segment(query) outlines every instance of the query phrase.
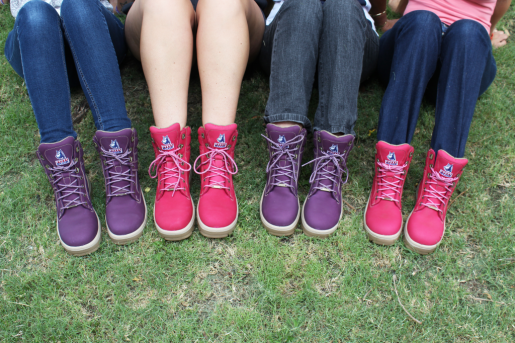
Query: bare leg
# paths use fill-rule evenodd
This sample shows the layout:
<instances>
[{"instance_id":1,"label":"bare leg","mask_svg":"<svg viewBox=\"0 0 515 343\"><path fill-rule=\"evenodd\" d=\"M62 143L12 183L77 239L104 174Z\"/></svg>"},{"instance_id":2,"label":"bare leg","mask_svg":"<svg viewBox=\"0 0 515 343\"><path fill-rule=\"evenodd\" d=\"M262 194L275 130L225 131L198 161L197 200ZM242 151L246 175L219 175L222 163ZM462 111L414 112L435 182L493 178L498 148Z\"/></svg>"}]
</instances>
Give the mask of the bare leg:
<instances>
[{"instance_id":1,"label":"bare leg","mask_svg":"<svg viewBox=\"0 0 515 343\"><path fill-rule=\"evenodd\" d=\"M202 108L203 124L228 125L234 123L242 79L248 62L255 58L259 51L265 25L263 16L257 4L252 0L220 0L214 1L200 0L197 6L197 20L198 24L197 39L197 58L202 90Z\"/></svg>"},{"instance_id":2,"label":"bare leg","mask_svg":"<svg viewBox=\"0 0 515 343\"><path fill-rule=\"evenodd\" d=\"M160 0L137 0L127 16L125 29L127 42L133 54L141 60L149 90L156 127L165 128L175 123L179 123L183 129L186 125L188 91L193 52L193 31L196 24L193 6L189 0L178 0L174 1Z\"/></svg>"}]
</instances>

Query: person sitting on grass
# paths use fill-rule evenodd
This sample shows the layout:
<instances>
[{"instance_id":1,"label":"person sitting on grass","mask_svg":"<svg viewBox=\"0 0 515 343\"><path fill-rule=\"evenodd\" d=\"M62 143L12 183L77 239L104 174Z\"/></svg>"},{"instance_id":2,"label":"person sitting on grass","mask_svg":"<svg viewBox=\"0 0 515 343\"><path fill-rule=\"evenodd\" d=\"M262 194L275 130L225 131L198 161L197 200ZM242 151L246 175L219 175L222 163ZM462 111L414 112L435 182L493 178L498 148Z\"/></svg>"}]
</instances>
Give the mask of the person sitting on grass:
<instances>
[{"instance_id":1,"label":"person sitting on grass","mask_svg":"<svg viewBox=\"0 0 515 343\"><path fill-rule=\"evenodd\" d=\"M248 62L253 60L259 52L265 25L263 11L267 4L267 0L152 0L136 0L128 13L125 25L127 42L133 54L141 61L146 80L148 84L155 123L150 129L155 155L150 169L155 169L158 179L154 210L154 219L157 230L166 240L181 240L190 236L195 222L195 211L190 192L190 154L191 130L187 125L188 91L192 62L196 60L199 72L202 92L202 114L203 126L198 129L200 147L199 166L194 168L201 177L201 191L197 209L197 219L201 234L213 238L225 237L235 229L238 216L238 207L232 177L237 171L234 154L238 134L235 119L242 80Z\"/></svg>"},{"instance_id":2,"label":"person sitting on grass","mask_svg":"<svg viewBox=\"0 0 515 343\"><path fill-rule=\"evenodd\" d=\"M466 143L477 99L492 83L496 74L496 63L492 54L491 30L506 11L511 1L478 0L410 0L405 8L404 16L381 36L378 69L379 77L387 86L382 102L379 118L375 162L375 173L371 192L364 215L364 228L372 241L379 244L391 245L399 238L403 227L401 199L406 176L415 151L411 145L424 93L436 95L436 106L435 121L430 147L426 155L424 174L418 186L415 206L404 227L404 241L409 248L421 254L432 253L441 242L445 231L445 220L450 198L468 162L464 157Z\"/></svg>"},{"instance_id":3,"label":"person sitting on grass","mask_svg":"<svg viewBox=\"0 0 515 343\"><path fill-rule=\"evenodd\" d=\"M279 236L292 235L299 221L306 235L326 238L336 230L343 213L342 186L346 181L342 175L347 173L347 159L353 146L355 132L354 127L358 116L357 102L360 83L368 78L375 70L378 58L379 40L371 14L380 19L386 4L379 8L375 5L378 1L353 0L288 0L277 2L268 17L260 59L264 70L270 74L270 93L265 111L266 133L269 161L267 168L267 180L260 204L261 222L270 234ZM310 190L301 209L298 194L298 180L307 132L314 129L314 156ZM319 100L313 128L307 114L317 69Z\"/></svg>"},{"instance_id":4,"label":"person sitting on grass","mask_svg":"<svg viewBox=\"0 0 515 343\"><path fill-rule=\"evenodd\" d=\"M112 7L106 0L54 0L46 2L39 0L11 0L10 7L12 15L16 18L13 30L9 33L5 46L5 55L14 70L24 79L39 129L41 141L37 151L39 160L54 190L57 213L57 229L61 243L70 254L79 256L93 252L98 248L101 235L100 222L91 202L91 188L86 174L82 148L73 127L70 100L70 87L81 85L88 101L97 129L94 138L100 157L104 175L107 199L106 218L108 233L115 243L124 244L135 240L141 235L146 222L146 207L138 180L137 135L127 115L119 67L126 52L123 25L112 13Z\"/></svg>"}]
</instances>

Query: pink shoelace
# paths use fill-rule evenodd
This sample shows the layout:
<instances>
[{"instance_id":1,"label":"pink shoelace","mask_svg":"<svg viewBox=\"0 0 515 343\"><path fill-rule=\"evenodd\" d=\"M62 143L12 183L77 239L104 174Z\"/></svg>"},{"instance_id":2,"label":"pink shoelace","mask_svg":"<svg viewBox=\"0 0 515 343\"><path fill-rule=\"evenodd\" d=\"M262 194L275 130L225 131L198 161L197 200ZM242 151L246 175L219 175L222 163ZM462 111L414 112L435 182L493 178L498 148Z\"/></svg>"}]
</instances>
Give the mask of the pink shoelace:
<instances>
[{"instance_id":1,"label":"pink shoelace","mask_svg":"<svg viewBox=\"0 0 515 343\"><path fill-rule=\"evenodd\" d=\"M402 189L401 183L404 179L405 170L407 167L407 163L402 166L395 166L389 165L385 163L377 162L378 166L378 190L381 195L376 198L386 200L392 201L399 202L398 195L399 197ZM387 177L391 177L396 180L390 181L386 180Z\"/></svg>"},{"instance_id":2,"label":"pink shoelace","mask_svg":"<svg viewBox=\"0 0 515 343\"><path fill-rule=\"evenodd\" d=\"M181 182L186 180L181 176L183 172L191 171L191 165L186 161L179 157L177 153L180 149L178 146L176 149L165 151L160 150L158 155L154 161L150 164L148 172L151 178L156 178L159 173L162 177L163 183L159 191L169 191L173 189L172 198L177 190L186 190L186 188L180 186ZM168 163L174 163L174 167L170 168L165 165ZM152 169L155 169L155 175L152 175ZM182 168L182 165L186 165L188 168ZM164 170L159 171L162 165Z\"/></svg>"},{"instance_id":3,"label":"pink shoelace","mask_svg":"<svg viewBox=\"0 0 515 343\"><path fill-rule=\"evenodd\" d=\"M66 166L47 167L52 173L53 184L55 188L57 193L61 194L57 199L57 201L63 200L63 205L61 208L62 210L78 206L87 203L81 199L80 195L87 195L83 190L85 187L85 185L78 185L78 179L81 177L74 167L77 163L77 160L73 160ZM75 178L76 179L68 184L58 183L65 177ZM71 195L76 195L75 199L64 199Z\"/></svg>"},{"instance_id":4,"label":"pink shoelace","mask_svg":"<svg viewBox=\"0 0 515 343\"><path fill-rule=\"evenodd\" d=\"M228 174L234 175L238 172L238 168L234 160L227 152L230 148L219 149L208 147L209 151L198 156L193 165L195 173L202 175L209 172L211 173L204 178L209 182L204 186L206 187L230 190L230 187L225 186L225 182L229 180ZM213 161L217 160L218 155L223 162L222 166L218 167L214 165ZM202 163L197 167L197 161L203 156L207 157L206 161ZM207 165L207 168L202 172L198 171L203 165ZM215 180L216 177L222 177L224 180Z\"/></svg>"},{"instance_id":5,"label":"pink shoelace","mask_svg":"<svg viewBox=\"0 0 515 343\"><path fill-rule=\"evenodd\" d=\"M295 185L298 178L297 166L298 162L296 160L298 156L294 152L298 149L297 145L302 144L303 136L299 135L294 137L294 138L283 143L277 143L262 134L263 137L271 144L270 146L273 151L272 157L271 158L267 165L266 172L270 173L271 181L270 186L285 186L295 190ZM284 155L289 165L287 166L280 166L279 162ZM283 181L275 181L280 177L285 177L290 180L289 182ZM292 179L295 182L291 182Z\"/></svg>"},{"instance_id":6,"label":"pink shoelace","mask_svg":"<svg viewBox=\"0 0 515 343\"><path fill-rule=\"evenodd\" d=\"M135 183L134 179L132 164L132 157L127 155L131 155L131 149L128 149L124 152L120 154L113 153L101 148L102 155L106 158L104 169L107 170L108 176L106 176L106 192L108 197L117 196L122 196L134 193L135 192L130 190L131 183ZM118 172L113 169L118 166L124 166L128 169L122 172ZM115 185L115 183L122 182L124 181L129 183L122 187Z\"/></svg>"},{"instance_id":7,"label":"pink shoelace","mask_svg":"<svg viewBox=\"0 0 515 343\"><path fill-rule=\"evenodd\" d=\"M444 207L449 199L449 196L446 195L453 191L450 188L454 186L454 182L458 180L458 177L451 178L442 176L431 167L431 173L426 184L431 185L424 190L424 194L423 197L428 199L428 203L423 203L419 204L443 213L442 206ZM442 188L442 190L435 189L435 186L438 186Z\"/></svg>"},{"instance_id":8,"label":"pink shoelace","mask_svg":"<svg viewBox=\"0 0 515 343\"><path fill-rule=\"evenodd\" d=\"M345 163L345 153L339 154L329 154L323 151L321 152L322 156L316 158L302 165L305 166L314 162L315 166L309 180L311 184L315 183L315 185L312 189L312 193L316 190L331 191L335 197L338 190L337 185L348 183L348 170ZM346 180L342 183L342 175L345 171L346 176ZM334 168L333 170L329 170L330 163ZM329 183L325 183L321 181L329 181ZM344 167L341 166L343 163Z\"/></svg>"}]
</instances>

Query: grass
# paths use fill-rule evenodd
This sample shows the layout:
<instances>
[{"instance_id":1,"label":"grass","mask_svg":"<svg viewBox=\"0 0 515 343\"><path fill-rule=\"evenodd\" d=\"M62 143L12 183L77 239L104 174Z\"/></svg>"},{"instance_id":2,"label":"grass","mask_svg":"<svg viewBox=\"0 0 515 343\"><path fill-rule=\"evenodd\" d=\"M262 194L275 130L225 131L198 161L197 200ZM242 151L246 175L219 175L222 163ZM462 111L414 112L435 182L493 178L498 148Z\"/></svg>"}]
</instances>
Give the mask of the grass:
<instances>
[{"instance_id":1,"label":"grass","mask_svg":"<svg viewBox=\"0 0 515 343\"><path fill-rule=\"evenodd\" d=\"M166 242L158 235L149 212L148 225L141 239L129 246L117 246L110 241L104 227L101 248L90 256L79 258L68 255L60 245L56 232L53 194L35 155L39 137L29 98L22 79L15 74L2 54L0 58L0 267L0 341L135 342L151 341L256 342L511 342L515 341L515 227L515 134L515 59L515 45L513 41L495 53L499 71L495 82L477 104L467 149L470 162L458 187L447 221L448 228L442 246L432 255L420 256L407 249L401 241L390 247L377 246L368 241L362 228L362 214L371 185L378 116L383 90L375 79L363 86L359 98L359 119L356 126L357 143L349 161L350 179L342 194L356 210L347 207L337 233L325 240L309 238L298 229L292 237L278 238L267 234L259 222L259 198L265 183L264 167L267 161L264 141L259 135L264 131L262 118L268 94L267 78L257 72L243 82L237 117L240 134L235 157L241 172L234 178L240 206L239 225L232 236L218 240L207 239L195 231L191 238L181 242ZM148 91L140 65L130 57L121 69L129 114L140 137L140 177L149 207L153 206L156 181L149 178L146 169L153 157L148 128L153 122ZM416 151L405 189L404 212L406 217L414 204L415 186L421 176L434 122L434 104L423 103L414 143ZM95 129L90 111L76 127L85 150L86 164L93 189L93 203L100 217L104 217L104 195L102 175L92 140ZM194 130L193 159L198 153L196 130L201 124L200 85L197 77L192 77L189 104L189 124ZM0 50L14 22L6 5L0 8ZM400 298L406 309L423 324L412 322L399 305L391 280L395 273ZM300 192L302 202L308 190L309 166L301 172ZM72 93L73 110L80 113L84 97L79 89ZM499 26L513 30L515 10L513 6ZM199 178L193 177L193 195L198 200ZM314 91L310 112L314 113L318 97ZM308 151L305 162L313 156Z\"/></svg>"}]
</instances>

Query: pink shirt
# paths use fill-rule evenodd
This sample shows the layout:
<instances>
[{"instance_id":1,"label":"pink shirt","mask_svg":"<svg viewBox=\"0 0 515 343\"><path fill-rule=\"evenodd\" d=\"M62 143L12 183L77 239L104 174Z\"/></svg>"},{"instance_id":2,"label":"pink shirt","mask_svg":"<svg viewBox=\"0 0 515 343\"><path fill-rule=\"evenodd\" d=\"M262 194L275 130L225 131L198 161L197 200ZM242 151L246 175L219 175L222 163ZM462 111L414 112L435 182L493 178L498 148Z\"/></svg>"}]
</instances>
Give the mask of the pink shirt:
<instances>
[{"instance_id":1,"label":"pink shirt","mask_svg":"<svg viewBox=\"0 0 515 343\"><path fill-rule=\"evenodd\" d=\"M497 0L409 0L407 7L404 14L418 10L423 10L430 11L436 14L444 24L449 25L453 24L456 21L463 19L469 19L477 21L484 26L486 30L490 33L491 17L494 11Z\"/></svg>"}]
</instances>

